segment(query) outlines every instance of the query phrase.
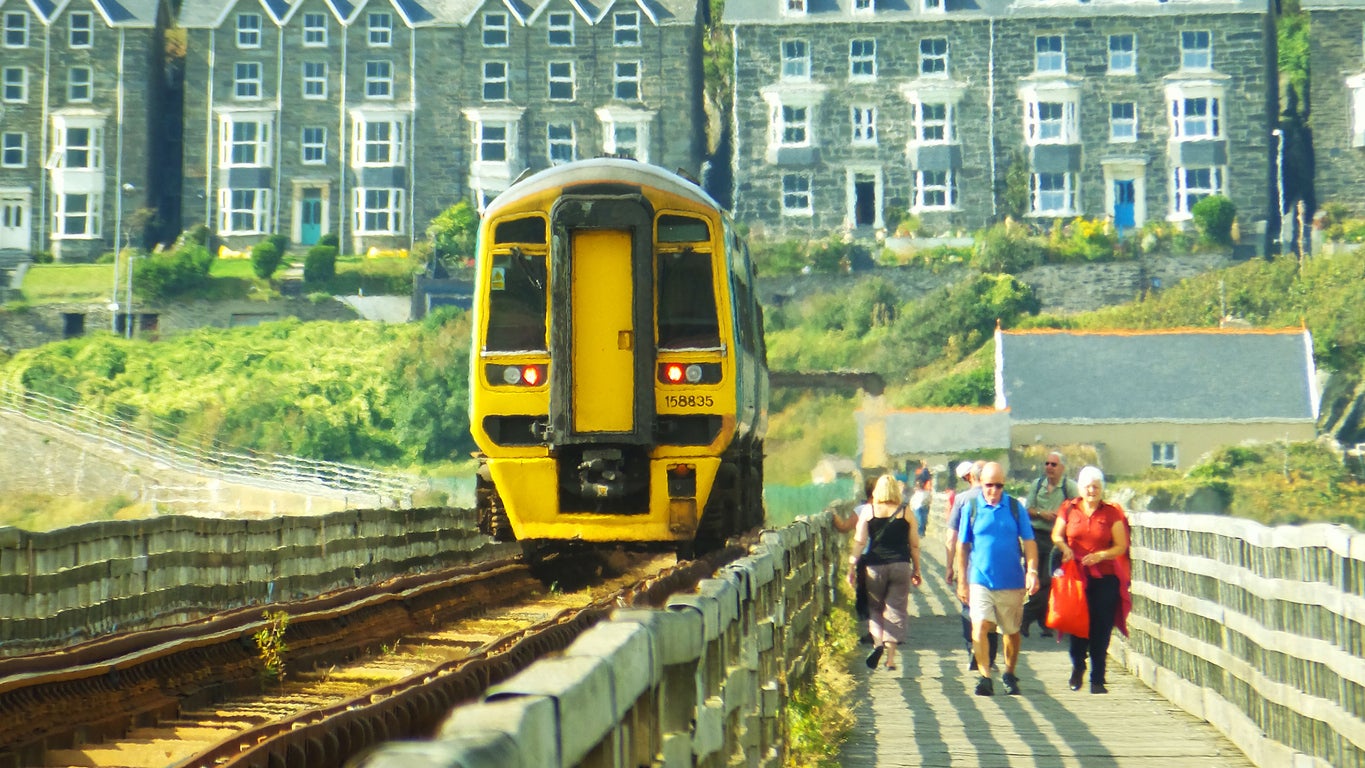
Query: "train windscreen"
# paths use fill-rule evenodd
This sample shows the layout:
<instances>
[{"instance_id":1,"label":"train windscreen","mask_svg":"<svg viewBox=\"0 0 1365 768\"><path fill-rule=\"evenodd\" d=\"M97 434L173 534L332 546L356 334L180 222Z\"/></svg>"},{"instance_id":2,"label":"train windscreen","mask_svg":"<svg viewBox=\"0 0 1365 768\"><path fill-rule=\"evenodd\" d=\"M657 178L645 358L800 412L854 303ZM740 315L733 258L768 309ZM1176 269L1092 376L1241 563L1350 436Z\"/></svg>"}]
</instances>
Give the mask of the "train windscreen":
<instances>
[{"instance_id":1,"label":"train windscreen","mask_svg":"<svg viewBox=\"0 0 1365 768\"><path fill-rule=\"evenodd\" d=\"M525 254L516 248L509 253L493 255L489 284L488 321L484 349L488 351L521 351L546 349L547 281L546 259L542 256Z\"/></svg>"},{"instance_id":2,"label":"train windscreen","mask_svg":"<svg viewBox=\"0 0 1365 768\"><path fill-rule=\"evenodd\" d=\"M711 254L687 248L679 252L666 252L658 254L657 269L658 300L657 307L658 347L666 349L711 348L720 347L719 321L716 306Z\"/></svg>"}]
</instances>

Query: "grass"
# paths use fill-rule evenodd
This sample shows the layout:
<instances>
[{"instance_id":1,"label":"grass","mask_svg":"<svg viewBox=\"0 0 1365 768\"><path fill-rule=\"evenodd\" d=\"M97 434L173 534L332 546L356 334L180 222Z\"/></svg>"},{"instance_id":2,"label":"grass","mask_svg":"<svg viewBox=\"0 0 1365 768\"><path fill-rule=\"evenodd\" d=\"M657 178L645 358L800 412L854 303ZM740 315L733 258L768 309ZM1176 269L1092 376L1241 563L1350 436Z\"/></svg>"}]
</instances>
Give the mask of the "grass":
<instances>
[{"instance_id":1,"label":"grass","mask_svg":"<svg viewBox=\"0 0 1365 768\"><path fill-rule=\"evenodd\" d=\"M73 303L109 300L114 288L114 263L97 264L35 264L26 271L21 291L24 302L31 304ZM366 293L372 295L406 295L412 290L412 275L421 267L408 258L368 258L361 256L338 257L335 278L305 286L309 291L343 295ZM215 259L210 269L210 280L192 296L200 300L269 299L280 297L279 282L286 269L303 265L303 254L288 253L272 280L263 280L255 276L250 259ZM119 275L119 296L124 297L126 290L126 260L118 263Z\"/></svg>"},{"instance_id":2,"label":"grass","mask_svg":"<svg viewBox=\"0 0 1365 768\"><path fill-rule=\"evenodd\" d=\"M839 598L825 618L825 633L819 647L819 658L813 687L794 692L786 711L790 738L788 759L785 764L789 768L838 768L839 751L856 724L854 708L855 679L849 671L858 652L859 626L851 611L852 601L851 588L841 579L838 586Z\"/></svg>"}]
</instances>

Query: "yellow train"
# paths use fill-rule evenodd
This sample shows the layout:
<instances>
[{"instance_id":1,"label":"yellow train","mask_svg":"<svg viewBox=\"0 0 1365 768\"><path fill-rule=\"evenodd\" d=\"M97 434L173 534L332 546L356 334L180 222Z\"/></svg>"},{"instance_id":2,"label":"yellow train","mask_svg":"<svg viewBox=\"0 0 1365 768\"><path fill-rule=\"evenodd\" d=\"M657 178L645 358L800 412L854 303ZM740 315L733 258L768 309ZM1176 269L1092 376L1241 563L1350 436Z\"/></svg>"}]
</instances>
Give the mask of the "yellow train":
<instances>
[{"instance_id":1,"label":"yellow train","mask_svg":"<svg viewBox=\"0 0 1365 768\"><path fill-rule=\"evenodd\" d=\"M479 461L476 493L481 531L504 541L518 540L532 563L579 545L628 545L675 548L685 554L716 548L733 534L762 524L762 472L769 389L761 315L748 248L725 212L697 184L656 167L630 160L601 158L560 165L520 180L491 202L481 221L477 250L470 385L470 421Z\"/></svg>"}]
</instances>

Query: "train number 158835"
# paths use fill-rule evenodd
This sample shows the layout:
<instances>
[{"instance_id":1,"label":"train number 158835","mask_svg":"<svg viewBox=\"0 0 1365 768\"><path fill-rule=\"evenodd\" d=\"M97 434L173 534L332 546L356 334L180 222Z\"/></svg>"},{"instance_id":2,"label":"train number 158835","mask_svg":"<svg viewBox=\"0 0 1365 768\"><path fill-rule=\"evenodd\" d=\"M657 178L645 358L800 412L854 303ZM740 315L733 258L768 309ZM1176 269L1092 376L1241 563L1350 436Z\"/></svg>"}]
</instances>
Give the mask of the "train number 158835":
<instances>
[{"instance_id":1,"label":"train number 158835","mask_svg":"<svg viewBox=\"0 0 1365 768\"><path fill-rule=\"evenodd\" d=\"M712 396L706 395L664 395L664 406L671 408L709 408L714 407L714 401Z\"/></svg>"}]
</instances>

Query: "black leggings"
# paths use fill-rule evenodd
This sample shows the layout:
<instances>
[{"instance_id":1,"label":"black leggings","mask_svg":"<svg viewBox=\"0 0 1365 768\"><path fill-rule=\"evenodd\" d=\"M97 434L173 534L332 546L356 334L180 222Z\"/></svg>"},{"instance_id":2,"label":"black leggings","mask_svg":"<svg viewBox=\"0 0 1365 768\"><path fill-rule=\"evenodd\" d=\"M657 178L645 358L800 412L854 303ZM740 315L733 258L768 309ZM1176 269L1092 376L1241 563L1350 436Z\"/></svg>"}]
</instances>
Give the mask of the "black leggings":
<instances>
[{"instance_id":1,"label":"black leggings","mask_svg":"<svg viewBox=\"0 0 1365 768\"><path fill-rule=\"evenodd\" d=\"M1118 576L1106 576L1098 578L1092 577L1087 580L1086 593L1090 618L1090 634L1089 639L1070 636L1070 655L1074 667L1084 667L1088 652L1092 668L1090 677L1092 684L1106 685L1106 668L1107 652L1116 617L1120 594Z\"/></svg>"}]
</instances>

